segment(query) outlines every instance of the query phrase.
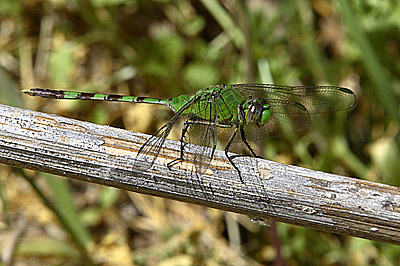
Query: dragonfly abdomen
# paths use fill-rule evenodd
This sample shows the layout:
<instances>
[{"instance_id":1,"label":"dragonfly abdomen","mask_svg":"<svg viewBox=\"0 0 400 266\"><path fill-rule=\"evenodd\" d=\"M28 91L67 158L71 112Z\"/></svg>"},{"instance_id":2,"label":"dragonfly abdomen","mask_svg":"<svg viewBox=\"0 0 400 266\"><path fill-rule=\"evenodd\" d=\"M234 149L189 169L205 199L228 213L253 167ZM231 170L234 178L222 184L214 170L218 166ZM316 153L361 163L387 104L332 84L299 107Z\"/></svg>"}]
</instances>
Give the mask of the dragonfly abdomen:
<instances>
[{"instance_id":1,"label":"dragonfly abdomen","mask_svg":"<svg viewBox=\"0 0 400 266\"><path fill-rule=\"evenodd\" d=\"M146 97L128 96L112 94L104 94L83 92L79 92L58 90L47 89L37 88L32 88L27 90L23 90L23 92L31 96L37 96L46 98L61 99L72 99L87 100L110 101L126 102L137 103L143 103L164 105L171 108L169 99L161 99Z\"/></svg>"}]
</instances>

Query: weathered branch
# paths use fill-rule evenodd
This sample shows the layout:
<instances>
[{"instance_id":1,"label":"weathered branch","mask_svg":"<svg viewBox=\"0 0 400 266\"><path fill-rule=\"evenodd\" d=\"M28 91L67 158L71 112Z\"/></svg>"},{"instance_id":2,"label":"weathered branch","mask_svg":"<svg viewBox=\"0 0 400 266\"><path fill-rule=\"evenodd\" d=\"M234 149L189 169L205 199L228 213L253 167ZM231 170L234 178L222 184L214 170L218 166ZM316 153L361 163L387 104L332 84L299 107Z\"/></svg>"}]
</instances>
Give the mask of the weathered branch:
<instances>
[{"instance_id":1,"label":"weathered branch","mask_svg":"<svg viewBox=\"0 0 400 266\"><path fill-rule=\"evenodd\" d=\"M398 244L400 244L400 190L395 187L321 172L250 157L238 157L234 161L242 171L243 184L222 151L217 151L208 171L200 177L190 171L194 166L190 163L179 163L169 171L165 164L178 156L180 145L175 141L167 141L154 166L147 171L138 170L134 162L137 151L148 137L147 135L70 119L54 115L0 105L0 162L11 165L69 177L80 180L110 186L141 193L188 202L247 215L253 218L269 219L313 228L329 232Z\"/></svg>"}]
</instances>

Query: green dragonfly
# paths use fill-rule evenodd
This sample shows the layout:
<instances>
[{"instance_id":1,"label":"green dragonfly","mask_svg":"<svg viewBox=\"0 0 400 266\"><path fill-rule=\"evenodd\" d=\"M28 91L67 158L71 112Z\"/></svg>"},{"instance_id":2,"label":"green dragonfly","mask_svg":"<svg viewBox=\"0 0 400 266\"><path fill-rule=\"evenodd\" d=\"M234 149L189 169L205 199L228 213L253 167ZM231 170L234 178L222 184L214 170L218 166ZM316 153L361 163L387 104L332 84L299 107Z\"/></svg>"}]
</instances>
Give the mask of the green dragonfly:
<instances>
[{"instance_id":1,"label":"green dragonfly","mask_svg":"<svg viewBox=\"0 0 400 266\"><path fill-rule=\"evenodd\" d=\"M181 95L168 99L160 99L156 98L66 91L37 88L22 91L28 95L59 99L75 99L157 104L167 106L175 112L174 116L142 145L136 157L136 165L143 169L149 169L155 162L165 141L180 116L185 119L182 128L180 141L181 145L179 157L167 164L168 168L180 161L189 161L195 163L195 172L201 175L208 169L216 148L218 139L226 140L225 152L226 156L243 182L240 171L233 161L234 156L227 155L233 142L242 142L254 157L256 154L248 141L277 137L304 130L310 125L310 114L329 112L350 109L355 105L356 99L355 95L350 89L333 86L290 86L267 84L234 84L232 85L214 85L199 91L193 95Z\"/></svg>"}]
</instances>

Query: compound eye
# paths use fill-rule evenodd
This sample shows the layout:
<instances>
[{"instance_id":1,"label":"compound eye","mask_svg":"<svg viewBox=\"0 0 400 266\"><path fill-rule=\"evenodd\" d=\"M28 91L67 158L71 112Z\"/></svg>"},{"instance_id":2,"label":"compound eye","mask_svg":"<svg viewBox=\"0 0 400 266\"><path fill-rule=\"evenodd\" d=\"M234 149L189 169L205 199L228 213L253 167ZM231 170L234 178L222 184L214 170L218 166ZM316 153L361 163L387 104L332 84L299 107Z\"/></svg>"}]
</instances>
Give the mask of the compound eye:
<instances>
[{"instance_id":1,"label":"compound eye","mask_svg":"<svg viewBox=\"0 0 400 266\"><path fill-rule=\"evenodd\" d=\"M260 121L262 125L263 124L267 122L271 119L272 115L273 111L272 113L272 108L267 104L266 103L263 107L263 110Z\"/></svg>"}]
</instances>

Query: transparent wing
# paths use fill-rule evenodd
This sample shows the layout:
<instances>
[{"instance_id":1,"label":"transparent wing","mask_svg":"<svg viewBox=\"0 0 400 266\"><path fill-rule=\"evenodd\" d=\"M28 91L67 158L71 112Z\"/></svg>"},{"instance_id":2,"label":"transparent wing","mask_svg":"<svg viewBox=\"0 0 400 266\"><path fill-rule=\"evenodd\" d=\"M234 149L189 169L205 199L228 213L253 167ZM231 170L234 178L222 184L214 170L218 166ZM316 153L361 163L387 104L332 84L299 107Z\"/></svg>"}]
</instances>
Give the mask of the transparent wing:
<instances>
[{"instance_id":1,"label":"transparent wing","mask_svg":"<svg viewBox=\"0 0 400 266\"><path fill-rule=\"evenodd\" d=\"M149 138L143 145L140 149L135 159L134 166L140 169L145 170L149 169L154 163L157 158L164 143L166 139L170 133L177 119L172 119L168 122Z\"/></svg>"},{"instance_id":2,"label":"transparent wing","mask_svg":"<svg viewBox=\"0 0 400 266\"><path fill-rule=\"evenodd\" d=\"M273 113L271 119L266 122L262 127L258 127L252 124L248 124L244 125L244 129L247 140L259 140L278 137L301 131L307 129L310 124L310 116L308 110L301 104L285 99L267 99L270 105ZM226 141L228 141L232 135L233 128L229 127L218 127L217 130L219 139ZM238 133L232 142L240 142L242 141Z\"/></svg>"},{"instance_id":3,"label":"transparent wing","mask_svg":"<svg viewBox=\"0 0 400 266\"><path fill-rule=\"evenodd\" d=\"M201 175L207 170L214 155L217 143L216 130L216 125L208 122L201 121L190 121L190 124L188 126L188 131L186 139L187 143L191 144L195 144L195 146L189 146L191 147L184 152L184 159L195 163L196 172Z\"/></svg>"},{"instance_id":4,"label":"transparent wing","mask_svg":"<svg viewBox=\"0 0 400 266\"><path fill-rule=\"evenodd\" d=\"M216 92L205 96L193 106L193 116L186 123L187 129L187 133L184 137L185 141L190 144L194 144L197 146L191 146L190 150L184 151L184 158L195 163L196 165L196 172L201 175L207 170L214 155L217 143L217 120L219 108L221 101L220 94ZM202 117L208 119L201 119L197 116L202 111Z\"/></svg>"},{"instance_id":5,"label":"transparent wing","mask_svg":"<svg viewBox=\"0 0 400 266\"><path fill-rule=\"evenodd\" d=\"M151 168L157 158L164 143L166 139L170 133L174 125L183 112L189 108L193 103L197 101L195 97L188 102L172 117L170 121L169 121L148 139L142 146L139 150L135 160L134 167L144 170Z\"/></svg>"},{"instance_id":6,"label":"transparent wing","mask_svg":"<svg viewBox=\"0 0 400 266\"><path fill-rule=\"evenodd\" d=\"M271 119L266 122L262 127L258 127L252 124L248 124L244 125L244 129L245 135L248 140L258 140L283 136L291 133L300 131L304 130L308 128L310 124L310 116L308 110L301 104L291 101L287 100L269 99L268 101L272 108L273 113ZM233 141L240 141L237 137Z\"/></svg>"},{"instance_id":7,"label":"transparent wing","mask_svg":"<svg viewBox=\"0 0 400 266\"><path fill-rule=\"evenodd\" d=\"M253 97L261 97L267 100L272 99L277 99L296 102L299 103L305 107L309 113L319 113L330 112L349 109L355 105L356 101L355 94L349 89L341 87L331 86L289 86L269 84L235 84L231 86L247 98L251 95Z\"/></svg>"}]
</instances>

